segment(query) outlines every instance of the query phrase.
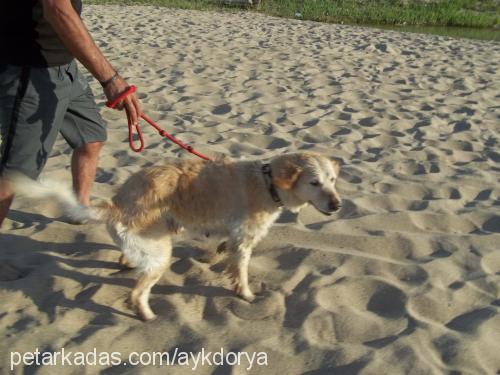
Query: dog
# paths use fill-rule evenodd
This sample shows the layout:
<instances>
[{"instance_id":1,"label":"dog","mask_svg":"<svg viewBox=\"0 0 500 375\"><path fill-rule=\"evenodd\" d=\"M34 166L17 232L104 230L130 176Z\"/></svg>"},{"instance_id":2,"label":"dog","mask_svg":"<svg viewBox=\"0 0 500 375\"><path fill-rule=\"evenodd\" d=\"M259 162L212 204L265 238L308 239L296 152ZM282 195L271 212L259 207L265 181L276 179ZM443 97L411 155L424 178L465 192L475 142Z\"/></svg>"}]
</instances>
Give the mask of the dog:
<instances>
[{"instance_id":1,"label":"dog","mask_svg":"<svg viewBox=\"0 0 500 375\"><path fill-rule=\"evenodd\" d=\"M313 152L302 152L276 156L267 163L259 161L234 161L226 160L212 161L190 160L173 162L146 168L132 175L118 190L111 201L88 207L82 206L71 191L27 182L16 183L17 193L40 198L52 196L62 204L65 212L77 220L90 219L105 222L110 235L123 253L120 259L121 265L138 268L140 276L130 295L130 302L142 319L148 321L156 317L149 304L150 291L160 278L169 264L172 248L172 237L183 229L196 232L218 233L228 239L218 248L227 254L226 269L233 281L236 294L250 303L255 297L248 284L248 268L252 250L267 233L284 208L297 212L304 206L309 204L324 215L331 215L341 208L341 200L335 186L340 170L339 162Z\"/></svg>"}]
</instances>

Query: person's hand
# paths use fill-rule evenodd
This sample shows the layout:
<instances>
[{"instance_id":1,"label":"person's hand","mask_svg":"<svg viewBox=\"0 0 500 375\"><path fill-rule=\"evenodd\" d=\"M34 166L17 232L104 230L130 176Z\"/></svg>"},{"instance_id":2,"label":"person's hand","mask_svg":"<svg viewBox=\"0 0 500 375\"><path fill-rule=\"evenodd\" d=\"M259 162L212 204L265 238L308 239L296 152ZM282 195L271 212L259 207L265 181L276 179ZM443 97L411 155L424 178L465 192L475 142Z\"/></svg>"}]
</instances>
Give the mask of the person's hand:
<instances>
[{"instance_id":1,"label":"person's hand","mask_svg":"<svg viewBox=\"0 0 500 375\"><path fill-rule=\"evenodd\" d=\"M128 121L135 125L139 120L142 113L141 106L138 98L137 97L136 93L132 93L124 98L115 108L119 110L125 109L127 115ZM129 86L125 80L120 76L105 86L104 93L108 100L113 100L129 88Z\"/></svg>"}]
</instances>

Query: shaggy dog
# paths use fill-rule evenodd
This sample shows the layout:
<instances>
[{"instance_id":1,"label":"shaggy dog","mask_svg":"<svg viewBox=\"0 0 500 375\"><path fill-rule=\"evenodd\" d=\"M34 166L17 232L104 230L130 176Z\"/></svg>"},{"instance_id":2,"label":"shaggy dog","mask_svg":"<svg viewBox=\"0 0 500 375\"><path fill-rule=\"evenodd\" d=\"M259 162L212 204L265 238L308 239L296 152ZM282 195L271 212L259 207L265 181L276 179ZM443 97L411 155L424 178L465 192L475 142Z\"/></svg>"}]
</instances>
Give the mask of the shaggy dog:
<instances>
[{"instance_id":1,"label":"shaggy dog","mask_svg":"<svg viewBox=\"0 0 500 375\"><path fill-rule=\"evenodd\" d=\"M305 205L310 204L320 212L328 216L340 209L340 199L335 187L339 172L339 163L317 153L304 152L276 156L267 164L257 161L223 161L210 162L194 160L180 161L146 168L133 175L119 188L112 201L88 208L82 206L68 189L49 187L24 179L17 181L17 192L28 196L42 198L53 197L64 206L65 212L76 220L91 219L105 222L110 234L123 253L120 259L121 264L138 268L141 275L131 293L130 301L143 320L152 320L155 316L149 305L150 291L168 267L172 248L171 237L184 227L188 231L218 233L228 239L219 247L227 253L227 270L234 282L236 295L250 302L255 298L248 285L248 267L252 250L263 237L284 208L297 212Z\"/></svg>"}]
</instances>

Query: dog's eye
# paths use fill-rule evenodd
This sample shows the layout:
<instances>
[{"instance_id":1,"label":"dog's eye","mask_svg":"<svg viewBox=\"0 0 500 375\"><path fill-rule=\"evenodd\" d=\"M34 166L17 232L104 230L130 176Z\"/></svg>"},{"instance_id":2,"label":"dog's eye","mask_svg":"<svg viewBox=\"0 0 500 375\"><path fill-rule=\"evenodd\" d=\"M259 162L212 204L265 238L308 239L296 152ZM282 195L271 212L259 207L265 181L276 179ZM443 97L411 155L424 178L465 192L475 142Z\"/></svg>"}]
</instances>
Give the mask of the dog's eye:
<instances>
[{"instance_id":1,"label":"dog's eye","mask_svg":"<svg viewBox=\"0 0 500 375\"><path fill-rule=\"evenodd\" d=\"M314 180L309 183L313 186L320 186L320 182L318 180Z\"/></svg>"},{"instance_id":2,"label":"dog's eye","mask_svg":"<svg viewBox=\"0 0 500 375\"><path fill-rule=\"evenodd\" d=\"M331 177L330 181L333 182L335 181L335 178L333 177Z\"/></svg>"}]
</instances>

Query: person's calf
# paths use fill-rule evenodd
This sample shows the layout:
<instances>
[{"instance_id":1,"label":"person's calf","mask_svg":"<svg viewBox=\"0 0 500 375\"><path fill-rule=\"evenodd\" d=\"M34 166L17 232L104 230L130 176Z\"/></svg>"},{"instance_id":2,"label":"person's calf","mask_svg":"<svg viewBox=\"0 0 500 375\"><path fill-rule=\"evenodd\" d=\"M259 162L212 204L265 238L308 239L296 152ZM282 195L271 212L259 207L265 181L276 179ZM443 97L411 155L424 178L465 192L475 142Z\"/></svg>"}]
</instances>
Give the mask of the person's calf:
<instances>
[{"instance_id":1,"label":"person's calf","mask_svg":"<svg viewBox=\"0 0 500 375\"><path fill-rule=\"evenodd\" d=\"M14 197L14 193L12 185L10 182L4 179L0 179L0 229L3 223L3 222L7 215Z\"/></svg>"},{"instance_id":2,"label":"person's calf","mask_svg":"<svg viewBox=\"0 0 500 375\"><path fill-rule=\"evenodd\" d=\"M90 202L90 193L95 178L99 155L100 150L102 149L103 143L101 142L92 142L84 145L74 150L72 158L71 166L73 181L73 187L76 194L82 204L88 206Z\"/></svg>"}]
</instances>

